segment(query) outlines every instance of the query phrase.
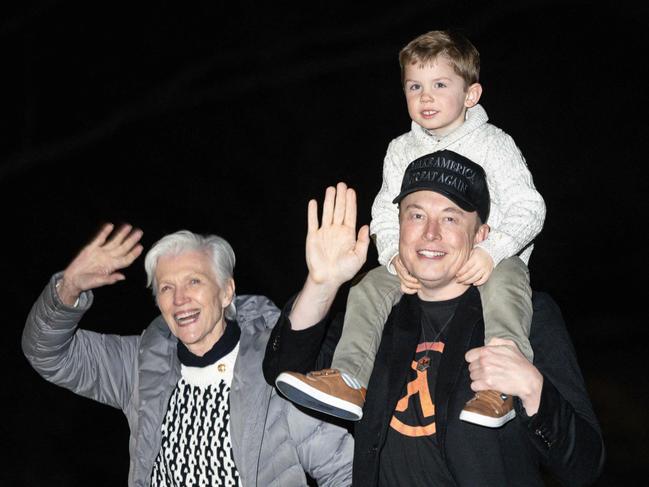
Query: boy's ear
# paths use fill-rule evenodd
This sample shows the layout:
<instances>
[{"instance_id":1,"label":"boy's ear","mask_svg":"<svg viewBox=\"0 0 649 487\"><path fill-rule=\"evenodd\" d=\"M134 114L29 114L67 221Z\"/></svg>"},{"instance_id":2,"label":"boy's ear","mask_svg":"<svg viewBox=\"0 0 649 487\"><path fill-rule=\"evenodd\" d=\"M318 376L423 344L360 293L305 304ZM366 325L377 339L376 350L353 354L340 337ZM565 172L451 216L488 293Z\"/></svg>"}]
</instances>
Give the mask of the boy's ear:
<instances>
[{"instance_id":1,"label":"boy's ear","mask_svg":"<svg viewBox=\"0 0 649 487\"><path fill-rule=\"evenodd\" d=\"M473 83L473 84L469 86L466 92L465 100L464 104L466 108L471 108L477 104L481 96L482 92L482 88L481 84L477 83Z\"/></svg>"}]
</instances>

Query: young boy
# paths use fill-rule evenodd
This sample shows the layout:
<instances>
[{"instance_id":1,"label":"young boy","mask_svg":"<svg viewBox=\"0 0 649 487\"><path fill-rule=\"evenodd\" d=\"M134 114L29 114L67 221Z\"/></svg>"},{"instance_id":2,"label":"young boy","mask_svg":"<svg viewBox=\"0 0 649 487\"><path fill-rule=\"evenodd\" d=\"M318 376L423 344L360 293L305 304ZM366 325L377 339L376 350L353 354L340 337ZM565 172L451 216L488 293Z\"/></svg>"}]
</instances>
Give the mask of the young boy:
<instances>
[{"instance_id":1,"label":"young boy","mask_svg":"<svg viewBox=\"0 0 649 487\"><path fill-rule=\"evenodd\" d=\"M370 226L382 266L372 270L350 290L342 336L335 351L332 368L306 374L283 373L277 378L277 387L291 399L310 408L355 421L361 418L365 394L385 323L392 307L405 293L416 293L421 284L405 270L398 253L399 231L398 206L392 202L398 194L405 169L410 162L429 153L447 150L458 153L485 168L491 199L491 208L488 223L492 229L488 238L474 248L468 260L458 273L458 282L479 286L483 308L486 343L495 337L513 340L528 360L532 361L533 355L528 338L532 314L531 293L527 265L532 249L532 242L544 225L545 203L535 188L523 157L511 137L488 122L486 111L478 104L482 91L479 81L479 52L464 36L448 31L431 31L416 38L403 48L399 55L404 90L409 114L412 120L411 130L390 142L384 162L382 186L374 201ZM499 427L515 416L512 398L495 391L481 391L466 404L460 419L490 427Z\"/></svg>"}]
</instances>

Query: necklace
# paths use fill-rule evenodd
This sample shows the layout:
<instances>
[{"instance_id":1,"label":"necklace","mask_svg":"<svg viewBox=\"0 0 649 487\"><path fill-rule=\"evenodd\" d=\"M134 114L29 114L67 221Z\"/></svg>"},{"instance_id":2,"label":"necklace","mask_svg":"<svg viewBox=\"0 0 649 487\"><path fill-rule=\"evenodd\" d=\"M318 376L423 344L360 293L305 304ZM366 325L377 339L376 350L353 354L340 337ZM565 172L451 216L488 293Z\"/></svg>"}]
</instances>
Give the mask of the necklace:
<instances>
[{"instance_id":1,"label":"necklace","mask_svg":"<svg viewBox=\"0 0 649 487\"><path fill-rule=\"evenodd\" d=\"M417 361L416 369L421 372L424 371L430 367L429 349L426 347L425 355ZM449 324L456 313L452 313L451 315L433 339L432 342L436 342L440 336ZM424 343L427 343L425 329L422 322L421 324L421 329Z\"/></svg>"}]
</instances>

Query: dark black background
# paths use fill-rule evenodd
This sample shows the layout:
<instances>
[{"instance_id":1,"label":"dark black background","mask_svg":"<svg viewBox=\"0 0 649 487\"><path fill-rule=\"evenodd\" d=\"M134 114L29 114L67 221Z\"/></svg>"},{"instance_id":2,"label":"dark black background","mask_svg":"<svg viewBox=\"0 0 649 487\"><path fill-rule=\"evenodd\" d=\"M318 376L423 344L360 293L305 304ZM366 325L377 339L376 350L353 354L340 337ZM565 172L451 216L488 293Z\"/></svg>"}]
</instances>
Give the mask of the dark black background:
<instances>
[{"instance_id":1,"label":"dark black background","mask_svg":"<svg viewBox=\"0 0 649 487\"><path fill-rule=\"evenodd\" d=\"M523 151L549 212L530 264L533 287L550 292L564 312L607 443L609 460L599 486L639 484L646 469L648 395L643 365L647 348L646 320L639 310L646 291L647 99L649 16L642 2L604 0L600 6L572 0L511 2L475 1L394 2L390 5L348 2L264 2L159 2L154 4L40 1L2 8L0 24L2 67L0 174L4 331L0 359L3 372L0 485L23 486L125 485L128 467L128 428L121 412L79 397L45 382L30 368L19 349L22 325L31 305L52 273L62 269L104 221L133 223L143 229L146 248L163 235L182 228L225 236L237 251L237 293L265 294L281 305L307 275L303 255L307 201L342 179L358 190L360 223L369 223L371 203L380 186L382 161L389 141L410 128L399 81L398 50L415 36L432 29L455 27L466 33L482 53L483 104L493 123L510 133ZM83 326L109 333L138 333L156 313L140 259L127 272L127 281L96 292L96 301ZM372 248L366 269L376 264L376 251Z\"/></svg>"}]
</instances>

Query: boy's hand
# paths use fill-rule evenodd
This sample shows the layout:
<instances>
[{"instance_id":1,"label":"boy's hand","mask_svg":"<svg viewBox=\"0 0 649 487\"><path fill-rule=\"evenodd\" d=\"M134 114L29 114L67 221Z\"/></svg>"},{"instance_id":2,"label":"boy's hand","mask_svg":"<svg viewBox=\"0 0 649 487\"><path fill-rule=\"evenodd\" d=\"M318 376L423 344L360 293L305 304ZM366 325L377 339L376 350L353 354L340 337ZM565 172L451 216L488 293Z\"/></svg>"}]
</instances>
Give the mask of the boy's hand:
<instances>
[{"instance_id":1,"label":"boy's hand","mask_svg":"<svg viewBox=\"0 0 649 487\"><path fill-rule=\"evenodd\" d=\"M406 294L416 294L421 287L421 284L418 279L411 275L405 267L400 259L400 255L394 256L393 263L394 267L401 282L401 291Z\"/></svg>"},{"instance_id":2,"label":"boy's hand","mask_svg":"<svg viewBox=\"0 0 649 487\"><path fill-rule=\"evenodd\" d=\"M457 282L461 284L478 286L484 284L490 276L494 268L494 263L492 257L483 249L479 247L475 247L470 254L469 258L458 272L456 276Z\"/></svg>"}]
</instances>

